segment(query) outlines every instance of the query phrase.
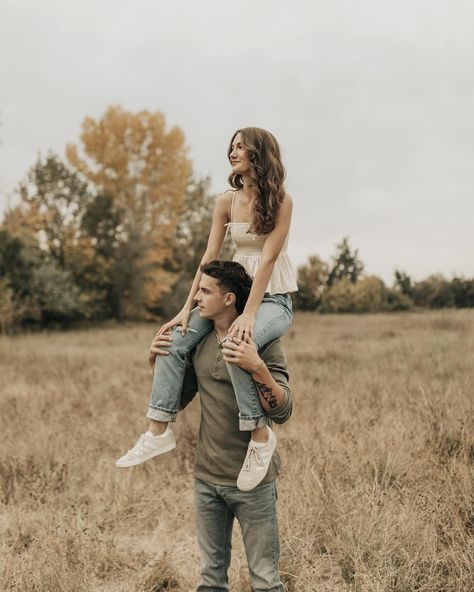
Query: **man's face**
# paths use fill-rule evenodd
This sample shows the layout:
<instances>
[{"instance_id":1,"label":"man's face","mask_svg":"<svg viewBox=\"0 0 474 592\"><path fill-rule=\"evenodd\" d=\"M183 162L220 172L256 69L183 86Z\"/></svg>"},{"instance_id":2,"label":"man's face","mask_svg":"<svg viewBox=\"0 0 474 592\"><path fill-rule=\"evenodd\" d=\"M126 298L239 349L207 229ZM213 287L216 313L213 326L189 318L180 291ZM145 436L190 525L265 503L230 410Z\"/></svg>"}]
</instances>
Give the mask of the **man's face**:
<instances>
[{"instance_id":1,"label":"man's face","mask_svg":"<svg viewBox=\"0 0 474 592\"><path fill-rule=\"evenodd\" d=\"M227 310L226 302L229 302L229 293L222 292L217 279L203 274L199 284L199 290L195 296L195 300L198 306L202 318L213 320Z\"/></svg>"}]
</instances>

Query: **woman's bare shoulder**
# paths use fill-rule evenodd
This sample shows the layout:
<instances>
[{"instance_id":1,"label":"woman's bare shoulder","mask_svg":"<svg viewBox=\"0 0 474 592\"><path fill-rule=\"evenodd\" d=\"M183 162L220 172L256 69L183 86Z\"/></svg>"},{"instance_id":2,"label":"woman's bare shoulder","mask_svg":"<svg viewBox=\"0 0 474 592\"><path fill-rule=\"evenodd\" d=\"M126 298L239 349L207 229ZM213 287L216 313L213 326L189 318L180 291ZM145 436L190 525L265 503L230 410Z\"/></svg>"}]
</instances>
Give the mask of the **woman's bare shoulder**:
<instances>
[{"instance_id":1,"label":"woman's bare shoulder","mask_svg":"<svg viewBox=\"0 0 474 592\"><path fill-rule=\"evenodd\" d=\"M283 214L283 215L287 214L291 214L293 207L293 200L291 196L287 193L285 193L285 195L281 203L281 207L280 210Z\"/></svg>"},{"instance_id":2,"label":"woman's bare shoulder","mask_svg":"<svg viewBox=\"0 0 474 592\"><path fill-rule=\"evenodd\" d=\"M236 190L232 189L229 189L223 192L224 193L219 194L216 200L222 203L231 203L232 199L233 196Z\"/></svg>"},{"instance_id":3,"label":"woman's bare shoulder","mask_svg":"<svg viewBox=\"0 0 474 592\"><path fill-rule=\"evenodd\" d=\"M218 195L216 199L215 206L215 211L225 215L230 220L230 215L232 200L234 194L234 190L228 190Z\"/></svg>"}]
</instances>

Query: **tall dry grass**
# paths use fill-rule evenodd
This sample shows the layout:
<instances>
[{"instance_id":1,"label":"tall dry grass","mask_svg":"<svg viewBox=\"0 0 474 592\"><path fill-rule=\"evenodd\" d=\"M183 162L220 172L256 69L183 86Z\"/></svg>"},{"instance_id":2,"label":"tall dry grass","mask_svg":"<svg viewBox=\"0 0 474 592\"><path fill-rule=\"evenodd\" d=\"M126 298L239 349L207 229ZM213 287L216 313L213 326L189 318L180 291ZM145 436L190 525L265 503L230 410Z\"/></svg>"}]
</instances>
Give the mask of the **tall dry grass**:
<instances>
[{"instance_id":1,"label":"tall dry grass","mask_svg":"<svg viewBox=\"0 0 474 592\"><path fill-rule=\"evenodd\" d=\"M282 547L281 568L288 592L462 592L474 591L474 441L473 418L474 368L474 312L447 311L438 313L335 317L299 314L285 340L295 401L294 417L277 432L285 467L279 482L279 513ZM1 452L0 479L1 518L0 590L20 592L155 592L167 590L190 592L198 580L199 561L193 521L192 461L199 414L197 401L180 416L176 427L178 450L132 470L116 470L112 464L142 429L150 381L144 357L154 328L146 325L0 339L0 418ZM250 590L240 535L236 533L231 579L234 591Z\"/></svg>"}]
</instances>

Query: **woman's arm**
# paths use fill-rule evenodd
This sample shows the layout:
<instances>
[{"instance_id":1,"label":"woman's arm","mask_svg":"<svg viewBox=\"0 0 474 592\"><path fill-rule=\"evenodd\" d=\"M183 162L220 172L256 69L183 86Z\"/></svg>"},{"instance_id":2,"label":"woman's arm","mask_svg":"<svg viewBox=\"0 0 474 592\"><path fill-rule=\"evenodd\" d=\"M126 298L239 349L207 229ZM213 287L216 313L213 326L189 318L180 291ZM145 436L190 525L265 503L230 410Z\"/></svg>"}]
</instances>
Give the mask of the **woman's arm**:
<instances>
[{"instance_id":1,"label":"woman's arm","mask_svg":"<svg viewBox=\"0 0 474 592\"><path fill-rule=\"evenodd\" d=\"M267 237L263 249L259 267L253 281L252 287L243 313L234 322L230 328L228 333L239 339L245 340L247 336L252 336L256 313L262 301L272 274L275 262L281 251L290 227L292 212L292 201L290 197L286 196L281 205L273 231Z\"/></svg>"},{"instance_id":2,"label":"woman's arm","mask_svg":"<svg viewBox=\"0 0 474 592\"><path fill-rule=\"evenodd\" d=\"M206 250L200 262L200 265L209 262L218 258L225 236L226 229L225 225L229 220L231 197L230 193L224 193L217 198L214 209L212 223ZM161 334L173 327L178 325L182 326L182 333L185 334L189 317L194 303L194 298L199 289L199 284L202 274L199 266L197 270L187 298L182 309L172 320L165 324L160 328L158 333Z\"/></svg>"},{"instance_id":3,"label":"woman's arm","mask_svg":"<svg viewBox=\"0 0 474 592\"><path fill-rule=\"evenodd\" d=\"M218 197L214 208L212 224L207 245L206 250L200 262L201 265L214 260L218 258L225 236L226 229L225 225L229 220L229 208L230 198L229 194L223 194ZM199 284L202 274L199 267L194 278L191 288L185 303L185 307L191 309L193 306L194 298L199 288Z\"/></svg>"}]
</instances>

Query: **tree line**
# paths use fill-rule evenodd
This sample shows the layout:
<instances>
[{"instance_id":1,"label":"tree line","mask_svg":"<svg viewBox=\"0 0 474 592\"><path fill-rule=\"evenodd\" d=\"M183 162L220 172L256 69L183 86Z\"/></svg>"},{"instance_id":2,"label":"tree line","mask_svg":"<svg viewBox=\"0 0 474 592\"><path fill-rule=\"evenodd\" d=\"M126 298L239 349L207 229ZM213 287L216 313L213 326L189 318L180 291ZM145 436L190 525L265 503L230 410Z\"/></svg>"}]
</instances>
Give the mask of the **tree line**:
<instances>
[{"instance_id":1,"label":"tree line","mask_svg":"<svg viewBox=\"0 0 474 592\"><path fill-rule=\"evenodd\" d=\"M183 302L206 245L215 197L210 191L210 179L196 177L189 159L184 134L177 126L167 130L165 118L160 112L129 112L118 106L111 106L100 119L85 118L79 143L67 145L65 160L53 153L38 158L17 188L15 205L6 211L0 225L0 328L2 332L19 327L66 326L74 322L155 318L172 315ZM325 312L360 312L378 310L404 310L414 306L474 306L474 281L456 277L450 281L435 275L424 282L412 282L406 274L397 271L394 288L386 288L380 279L363 275L363 266L358 255L344 238L331 265L314 256L298 270L300 290L295 297L295 305L301 309ZM226 242L221 255L224 259L231 256L231 246Z\"/></svg>"},{"instance_id":2,"label":"tree line","mask_svg":"<svg viewBox=\"0 0 474 592\"><path fill-rule=\"evenodd\" d=\"M474 278L469 279L462 276L454 276L450 281L440 274L434 274L421 281L413 281L406 272L395 270L393 285L389 288L378 276L364 275L364 267L357 249L351 249L348 238L344 238L336 247L336 252L330 264L325 262L317 256L311 256L306 264L298 267L298 280L299 290L294 297L298 309L317 311L324 313L356 313L410 310L416 308L465 308L474 307Z\"/></svg>"}]
</instances>

